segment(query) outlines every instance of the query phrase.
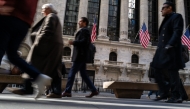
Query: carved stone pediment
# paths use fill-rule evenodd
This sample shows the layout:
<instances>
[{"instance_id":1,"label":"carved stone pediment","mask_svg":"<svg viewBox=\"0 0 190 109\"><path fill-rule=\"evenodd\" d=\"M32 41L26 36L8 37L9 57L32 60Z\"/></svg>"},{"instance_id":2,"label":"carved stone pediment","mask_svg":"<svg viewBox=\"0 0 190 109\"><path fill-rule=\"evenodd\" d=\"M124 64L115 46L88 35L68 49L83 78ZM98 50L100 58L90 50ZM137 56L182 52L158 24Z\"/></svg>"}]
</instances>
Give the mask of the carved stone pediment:
<instances>
[{"instance_id":1,"label":"carved stone pediment","mask_svg":"<svg viewBox=\"0 0 190 109\"><path fill-rule=\"evenodd\" d=\"M132 55L135 54L139 56L139 51L132 51Z\"/></svg>"},{"instance_id":2,"label":"carved stone pediment","mask_svg":"<svg viewBox=\"0 0 190 109\"><path fill-rule=\"evenodd\" d=\"M110 52L114 52L117 53L117 48L110 48Z\"/></svg>"}]
</instances>

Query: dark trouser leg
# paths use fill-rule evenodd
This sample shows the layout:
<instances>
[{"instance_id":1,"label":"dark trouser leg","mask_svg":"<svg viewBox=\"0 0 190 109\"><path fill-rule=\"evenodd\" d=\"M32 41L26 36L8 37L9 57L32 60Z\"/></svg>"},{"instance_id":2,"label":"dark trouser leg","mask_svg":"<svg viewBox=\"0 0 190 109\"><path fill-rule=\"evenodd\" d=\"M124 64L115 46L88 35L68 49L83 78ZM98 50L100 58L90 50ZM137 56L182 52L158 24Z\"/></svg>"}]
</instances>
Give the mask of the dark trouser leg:
<instances>
[{"instance_id":1,"label":"dark trouser leg","mask_svg":"<svg viewBox=\"0 0 190 109\"><path fill-rule=\"evenodd\" d=\"M62 93L61 88L61 79L58 75L54 78L53 79L51 86L51 93L58 94L56 95L61 95L61 91Z\"/></svg>"},{"instance_id":2,"label":"dark trouser leg","mask_svg":"<svg viewBox=\"0 0 190 109\"><path fill-rule=\"evenodd\" d=\"M181 99L186 100L188 99L188 96L185 89L181 79L180 80L180 91L179 89L180 93Z\"/></svg>"},{"instance_id":3,"label":"dark trouser leg","mask_svg":"<svg viewBox=\"0 0 190 109\"><path fill-rule=\"evenodd\" d=\"M6 21L7 17L3 16L0 15L0 64L1 66L1 62L7 48L7 46L9 42L11 35L10 31L11 32L9 29L9 26L11 26L9 21L7 24L7 19Z\"/></svg>"},{"instance_id":4,"label":"dark trouser leg","mask_svg":"<svg viewBox=\"0 0 190 109\"><path fill-rule=\"evenodd\" d=\"M82 63L81 69L80 70L80 74L82 78L85 82L87 85L91 90L93 92L97 91L97 90L93 84L89 77L86 73L86 63Z\"/></svg>"},{"instance_id":5,"label":"dark trouser leg","mask_svg":"<svg viewBox=\"0 0 190 109\"><path fill-rule=\"evenodd\" d=\"M161 96L165 96L167 94L166 85L162 72L162 70L156 69L155 71L155 75L156 83L158 84L159 90L159 95Z\"/></svg>"},{"instance_id":6,"label":"dark trouser leg","mask_svg":"<svg viewBox=\"0 0 190 109\"><path fill-rule=\"evenodd\" d=\"M33 89L31 79L25 79L24 83L24 87L23 90L24 90L26 94L33 94Z\"/></svg>"},{"instance_id":7,"label":"dark trouser leg","mask_svg":"<svg viewBox=\"0 0 190 109\"><path fill-rule=\"evenodd\" d=\"M149 91L148 96L152 95L153 91L151 91L153 90Z\"/></svg>"},{"instance_id":8,"label":"dark trouser leg","mask_svg":"<svg viewBox=\"0 0 190 109\"><path fill-rule=\"evenodd\" d=\"M71 93L72 88L74 81L76 73L78 72L81 66L81 63L75 62L73 62L73 64L68 75L68 78L66 86L65 92L70 93Z\"/></svg>"},{"instance_id":9,"label":"dark trouser leg","mask_svg":"<svg viewBox=\"0 0 190 109\"><path fill-rule=\"evenodd\" d=\"M179 72L178 71L180 70L169 70L170 78L171 89L172 97L177 98L177 100L180 96L180 91L179 93L180 89L179 91L180 87L180 83Z\"/></svg>"},{"instance_id":10,"label":"dark trouser leg","mask_svg":"<svg viewBox=\"0 0 190 109\"><path fill-rule=\"evenodd\" d=\"M7 43L0 43L0 58L2 58L2 56L5 50L6 50L8 58L9 58L10 62L17 66L18 67L23 71L27 73L31 77L35 80L40 73L40 72L32 66L28 64L28 63L18 56L17 51L21 43L25 37L28 31L29 25L21 20L17 18L9 16L0 16L0 27L4 29L0 31L0 35L1 41L5 41Z\"/></svg>"}]
</instances>

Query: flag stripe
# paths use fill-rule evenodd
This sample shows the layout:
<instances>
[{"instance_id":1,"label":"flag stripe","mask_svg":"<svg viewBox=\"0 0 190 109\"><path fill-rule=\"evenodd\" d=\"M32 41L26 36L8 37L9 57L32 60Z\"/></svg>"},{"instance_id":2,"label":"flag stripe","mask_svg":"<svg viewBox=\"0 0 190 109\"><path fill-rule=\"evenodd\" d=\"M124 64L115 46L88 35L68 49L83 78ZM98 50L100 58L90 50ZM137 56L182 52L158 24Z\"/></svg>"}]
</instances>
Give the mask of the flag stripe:
<instances>
[{"instance_id":1,"label":"flag stripe","mask_svg":"<svg viewBox=\"0 0 190 109\"><path fill-rule=\"evenodd\" d=\"M189 40L190 34L188 27L185 32L182 36L181 38L182 40L181 39L182 43L182 44L187 45L189 50L190 50L190 38Z\"/></svg>"},{"instance_id":2,"label":"flag stripe","mask_svg":"<svg viewBox=\"0 0 190 109\"><path fill-rule=\"evenodd\" d=\"M91 42L94 42L96 39L96 19L94 19L93 28L92 29L91 38Z\"/></svg>"},{"instance_id":3,"label":"flag stripe","mask_svg":"<svg viewBox=\"0 0 190 109\"><path fill-rule=\"evenodd\" d=\"M139 33L140 42L143 47L146 48L147 48L150 38L148 31L144 22L143 25Z\"/></svg>"}]
</instances>

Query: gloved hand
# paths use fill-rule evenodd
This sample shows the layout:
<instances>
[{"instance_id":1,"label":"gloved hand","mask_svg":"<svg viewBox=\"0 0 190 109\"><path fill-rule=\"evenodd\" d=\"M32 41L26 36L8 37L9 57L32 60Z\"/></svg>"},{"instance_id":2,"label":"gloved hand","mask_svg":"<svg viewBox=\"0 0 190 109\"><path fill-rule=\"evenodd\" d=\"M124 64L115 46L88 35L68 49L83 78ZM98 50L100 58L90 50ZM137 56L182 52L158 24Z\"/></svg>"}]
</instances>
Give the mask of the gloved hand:
<instances>
[{"instance_id":1,"label":"gloved hand","mask_svg":"<svg viewBox=\"0 0 190 109\"><path fill-rule=\"evenodd\" d=\"M174 46L169 45L166 45L165 48L166 49L168 50L169 49L173 47Z\"/></svg>"},{"instance_id":2,"label":"gloved hand","mask_svg":"<svg viewBox=\"0 0 190 109\"><path fill-rule=\"evenodd\" d=\"M173 46L169 45L166 45L165 48L165 53L168 53Z\"/></svg>"}]
</instances>

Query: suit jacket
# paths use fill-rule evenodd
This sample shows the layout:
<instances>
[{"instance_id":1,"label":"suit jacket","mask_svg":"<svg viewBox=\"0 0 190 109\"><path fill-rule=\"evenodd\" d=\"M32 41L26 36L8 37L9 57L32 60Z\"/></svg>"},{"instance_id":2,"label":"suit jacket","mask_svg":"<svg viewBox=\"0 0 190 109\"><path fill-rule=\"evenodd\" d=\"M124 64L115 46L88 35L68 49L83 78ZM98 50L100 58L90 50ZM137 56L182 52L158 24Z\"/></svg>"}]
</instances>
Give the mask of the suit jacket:
<instances>
[{"instance_id":1,"label":"suit jacket","mask_svg":"<svg viewBox=\"0 0 190 109\"><path fill-rule=\"evenodd\" d=\"M90 33L88 29L89 28L84 27L86 28L82 28L76 33L75 37L75 41L73 42L74 50L73 48L72 62L86 62L88 61L87 52L88 54L88 49L90 42Z\"/></svg>"},{"instance_id":2,"label":"suit jacket","mask_svg":"<svg viewBox=\"0 0 190 109\"><path fill-rule=\"evenodd\" d=\"M32 45L31 49L27 58L27 61L31 63L34 66L40 71L45 74L53 78L57 76L57 73L60 77L61 76L62 60L63 41L62 36L62 28L59 20L56 14L50 13L49 15L45 17L36 24L32 29L32 33L31 37L33 45Z\"/></svg>"},{"instance_id":3,"label":"suit jacket","mask_svg":"<svg viewBox=\"0 0 190 109\"><path fill-rule=\"evenodd\" d=\"M156 51L153 59L152 66L152 67L162 69L183 69L185 66L184 62L182 58L182 47L181 38L183 31L183 19L181 14L173 13L170 14L166 16L165 17L159 29L159 33L157 50ZM166 45L171 45L172 47L173 48L165 49Z\"/></svg>"}]
</instances>

